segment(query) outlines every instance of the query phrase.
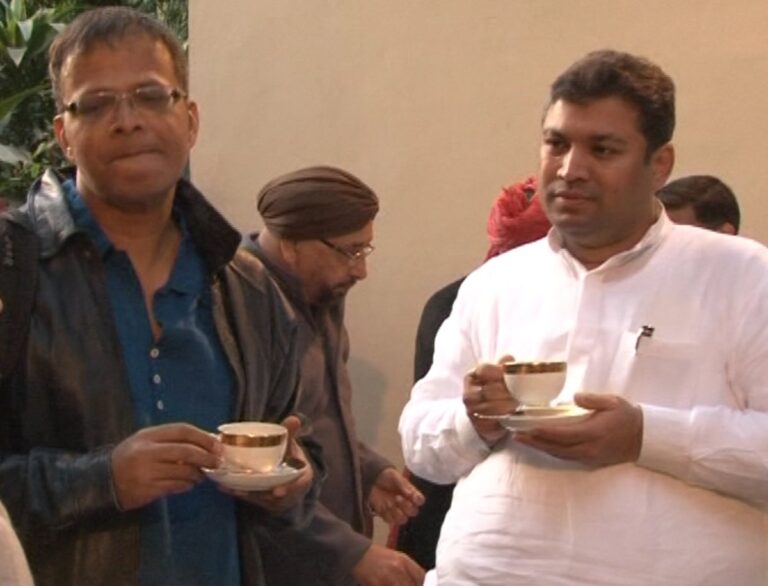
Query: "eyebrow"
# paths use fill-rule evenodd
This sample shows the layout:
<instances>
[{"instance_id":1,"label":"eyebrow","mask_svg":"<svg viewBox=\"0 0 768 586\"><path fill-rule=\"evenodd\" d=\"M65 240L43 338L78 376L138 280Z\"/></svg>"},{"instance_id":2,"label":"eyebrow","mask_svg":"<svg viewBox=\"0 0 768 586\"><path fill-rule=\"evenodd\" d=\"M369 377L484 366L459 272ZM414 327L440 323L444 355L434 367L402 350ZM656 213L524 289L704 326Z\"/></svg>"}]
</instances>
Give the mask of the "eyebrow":
<instances>
[{"instance_id":1,"label":"eyebrow","mask_svg":"<svg viewBox=\"0 0 768 586\"><path fill-rule=\"evenodd\" d=\"M599 134L591 137L590 136L590 140L594 142L607 142L614 143L622 145L626 145L628 141L624 138L613 134Z\"/></svg>"},{"instance_id":2,"label":"eyebrow","mask_svg":"<svg viewBox=\"0 0 768 586\"><path fill-rule=\"evenodd\" d=\"M625 138L609 133L602 134L596 134L588 136L588 140L593 143L598 143L607 142L619 145L625 145L629 143ZM542 132L545 137L550 137L561 138L570 141L572 140L567 134L557 129L544 127Z\"/></svg>"}]
</instances>

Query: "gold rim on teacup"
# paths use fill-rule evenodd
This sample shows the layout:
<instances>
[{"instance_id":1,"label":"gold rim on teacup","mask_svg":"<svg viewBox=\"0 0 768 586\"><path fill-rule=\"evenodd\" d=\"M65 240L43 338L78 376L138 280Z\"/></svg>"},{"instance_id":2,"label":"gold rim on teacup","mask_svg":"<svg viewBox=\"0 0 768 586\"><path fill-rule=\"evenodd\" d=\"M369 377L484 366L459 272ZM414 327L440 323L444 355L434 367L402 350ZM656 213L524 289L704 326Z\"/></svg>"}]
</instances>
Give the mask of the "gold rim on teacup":
<instances>
[{"instance_id":1,"label":"gold rim on teacup","mask_svg":"<svg viewBox=\"0 0 768 586\"><path fill-rule=\"evenodd\" d=\"M508 362L504 363L504 372L507 374L531 374L552 373L565 372L567 364L565 361L557 361L555 362Z\"/></svg>"},{"instance_id":2,"label":"gold rim on teacup","mask_svg":"<svg viewBox=\"0 0 768 586\"><path fill-rule=\"evenodd\" d=\"M234 434L220 433L220 441L224 444L239 447L273 447L284 443L286 433L266 435L249 435L241 433Z\"/></svg>"}]
</instances>

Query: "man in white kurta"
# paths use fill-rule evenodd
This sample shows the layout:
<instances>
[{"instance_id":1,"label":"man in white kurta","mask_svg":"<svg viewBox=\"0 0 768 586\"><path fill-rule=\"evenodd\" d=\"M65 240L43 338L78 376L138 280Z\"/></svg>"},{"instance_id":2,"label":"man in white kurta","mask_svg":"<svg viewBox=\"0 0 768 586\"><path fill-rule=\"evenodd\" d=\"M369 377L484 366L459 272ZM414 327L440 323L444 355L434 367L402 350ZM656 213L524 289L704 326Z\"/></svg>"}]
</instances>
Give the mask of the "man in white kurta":
<instances>
[{"instance_id":1,"label":"man in white kurta","mask_svg":"<svg viewBox=\"0 0 768 586\"><path fill-rule=\"evenodd\" d=\"M400 422L406 464L418 474L437 482L459 482L438 544L436 576L439 586L590 585L726 585L755 586L768 584L768 300L768 252L755 242L672 224L653 195L669 175L674 158L669 138L643 132L643 114L632 100L596 90L594 100L570 94L555 82L543 127L541 182L545 207L554 227L548 237L490 260L465 280L452 312L437 335L433 368L414 388ZM474 413L493 413L510 402L497 361L507 354L519 360L568 360L567 381L558 401L572 401L595 412L587 420L560 427L512 433ZM605 52L589 55L563 75L574 75L587 68L611 67L665 77L655 65L625 54ZM654 329L651 336L639 336L644 325Z\"/></svg>"}]
</instances>

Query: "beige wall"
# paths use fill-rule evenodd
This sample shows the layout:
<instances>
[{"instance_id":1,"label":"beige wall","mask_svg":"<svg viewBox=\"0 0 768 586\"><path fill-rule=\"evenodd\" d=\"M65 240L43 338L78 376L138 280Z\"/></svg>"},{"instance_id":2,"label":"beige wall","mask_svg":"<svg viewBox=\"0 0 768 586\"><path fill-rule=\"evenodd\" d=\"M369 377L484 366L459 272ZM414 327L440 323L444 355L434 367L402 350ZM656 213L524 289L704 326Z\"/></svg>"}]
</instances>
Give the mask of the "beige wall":
<instances>
[{"instance_id":1,"label":"beige wall","mask_svg":"<svg viewBox=\"0 0 768 586\"><path fill-rule=\"evenodd\" d=\"M763 194L768 192L768 55L768 2L761 0L382 0L190 0L192 92L202 108L202 132L193 157L193 178L240 229L259 227L254 198L261 185L275 175L309 164L330 163L350 169L378 191L383 208L376 224L376 252L369 262L369 279L355 288L349 298L348 323L353 342L351 364L360 434L387 455L400 462L396 420L410 390L414 333L420 310L430 293L473 267L484 257L486 215L500 185L536 170L539 119L549 83L564 67L590 49L612 47L642 54L661 64L675 78L678 87L677 176L692 173L715 173L732 186L742 202L745 234L768 242L768 216Z\"/></svg>"}]
</instances>

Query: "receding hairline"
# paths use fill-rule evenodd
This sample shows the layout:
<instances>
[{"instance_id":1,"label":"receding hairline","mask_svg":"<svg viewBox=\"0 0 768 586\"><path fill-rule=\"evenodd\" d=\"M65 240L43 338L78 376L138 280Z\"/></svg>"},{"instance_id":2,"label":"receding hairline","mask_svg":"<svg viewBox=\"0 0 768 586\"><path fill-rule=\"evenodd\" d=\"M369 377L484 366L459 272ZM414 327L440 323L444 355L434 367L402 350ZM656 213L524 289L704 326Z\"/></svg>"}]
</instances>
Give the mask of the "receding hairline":
<instances>
[{"instance_id":1,"label":"receding hairline","mask_svg":"<svg viewBox=\"0 0 768 586\"><path fill-rule=\"evenodd\" d=\"M137 32L137 34L127 34L117 38L95 40L81 46L77 46L62 59L58 73L58 79L62 80L67 73L71 68L75 60L85 57L101 49L107 49L116 52L124 48L126 44L135 44L136 42L147 41L156 47L160 47L165 53L176 81L180 86L184 83L184 79L178 79L179 75L172 50L164 40L145 32ZM182 87L185 91L187 87Z\"/></svg>"}]
</instances>

